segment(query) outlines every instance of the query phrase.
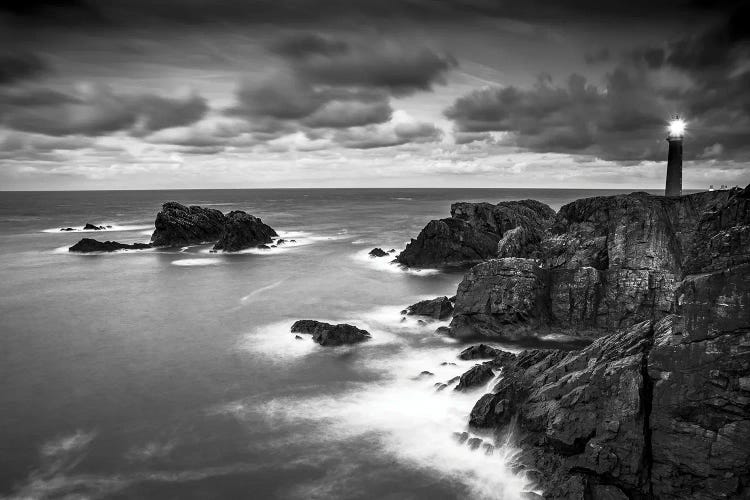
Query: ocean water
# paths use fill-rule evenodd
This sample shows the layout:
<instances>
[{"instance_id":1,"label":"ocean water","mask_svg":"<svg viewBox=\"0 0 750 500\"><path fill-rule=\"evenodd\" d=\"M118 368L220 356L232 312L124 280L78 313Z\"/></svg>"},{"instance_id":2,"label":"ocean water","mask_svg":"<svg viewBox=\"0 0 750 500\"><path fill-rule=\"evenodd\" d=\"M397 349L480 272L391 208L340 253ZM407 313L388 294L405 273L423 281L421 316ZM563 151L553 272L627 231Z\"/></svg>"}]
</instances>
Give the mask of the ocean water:
<instances>
[{"instance_id":1,"label":"ocean water","mask_svg":"<svg viewBox=\"0 0 750 500\"><path fill-rule=\"evenodd\" d=\"M418 324L414 318L401 322L400 309L423 298L454 294L462 273L433 270L406 271L390 263L391 258L371 259L366 253L375 246L400 250L430 219L448 216L451 202L535 198L556 208L577 198L613 193L604 191L491 189L352 190L224 190L0 193L0 498L300 498L394 499L483 498L514 499L534 487L507 467L514 449L501 443L491 456L456 442L452 433L465 431L469 411L482 392L435 391L434 383L447 381L475 364L455 358L464 346L433 331L444 323ZM148 250L96 255L70 255L66 249L84 236L127 242L148 241L160 204L168 200L252 213L297 244L277 249L229 254L210 254L206 245L170 251ZM288 333L296 318L352 323L371 331L372 341L349 347L324 348ZM113 226L104 233L59 232L60 227L82 227L86 222ZM516 352L522 347L508 344L502 348Z\"/></svg>"}]
</instances>

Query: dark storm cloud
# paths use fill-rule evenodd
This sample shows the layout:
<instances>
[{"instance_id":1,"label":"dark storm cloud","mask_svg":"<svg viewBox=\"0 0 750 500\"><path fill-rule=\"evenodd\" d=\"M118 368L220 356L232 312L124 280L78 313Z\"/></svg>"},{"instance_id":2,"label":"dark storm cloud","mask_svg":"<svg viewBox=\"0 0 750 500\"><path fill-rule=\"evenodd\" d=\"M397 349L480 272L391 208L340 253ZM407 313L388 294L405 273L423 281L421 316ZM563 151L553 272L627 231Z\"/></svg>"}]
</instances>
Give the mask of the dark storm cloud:
<instances>
[{"instance_id":1,"label":"dark storm cloud","mask_svg":"<svg viewBox=\"0 0 750 500\"><path fill-rule=\"evenodd\" d=\"M50 72L48 65L36 54L26 52L24 53L0 53L0 86L4 85L15 84L22 81L39 77Z\"/></svg>"},{"instance_id":2,"label":"dark storm cloud","mask_svg":"<svg viewBox=\"0 0 750 500\"><path fill-rule=\"evenodd\" d=\"M273 41L269 46L269 51L279 57L283 68L261 82L245 82L238 90L236 104L226 111L228 115L247 119L256 130L278 135L299 131L310 133L316 129L347 129L387 123L391 118L393 111L389 101L391 96L401 96L431 90L434 85L444 82L444 75L457 64L450 55L438 53L428 48L408 46L394 41L344 39L317 33L295 33ZM372 147L402 144L411 140L421 142L426 137L434 137L433 131L411 135L405 129L384 137L375 138ZM368 139L353 139L342 131L336 136L343 138L338 144L360 148L359 144L370 144Z\"/></svg>"},{"instance_id":3,"label":"dark storm cloud","mask_svg":"<svg viewBox=\"0 0 750 500\"><path fill-rule=\"evenodd\" d=\"M299 80L316 84L335 86L351 86L384 89L395 95L404 95L419 91L430 90L435 83L442 83L447 72L457 66L457 62L451 55L437 52L427 47L416 47L394 41L373 40L369 39L347 40L315 33L301 33L284 37L271 45L271 50L285 58Z\"/></svg>"},{"instance_id":4,"label":"dark storm cloud","mask_svg":"<svg viewBox=\"0 0 750 500\"><path fill-rule=\"evenodd\" d=\"M81 24L131 27L151 23L155 25L261 24L297 25L331 23L349 24L353 19L384 22L404 21L451 22L475 18L497 18L544 22L628 19L670 20L674 18L705 15L726 9L735 2L722 1L668 0L657 1L633 0L626 2L604 2L600 0L574 0L563 2L551 2L544 0L508 0L501 2L494 0L375 0L261 0L248 1L228 0L116 0L104 2L95 0L8 0L1 5L0 10L20 21L32 24L53 24L63 20Z\"/></svg>"},{"instance_id":5,"label":"dark storm cloud","mask_svg":"<svg viewBox=\"0 0 750 500\"><path fill-rule=\"evenodd\" d=\"M128 131L139 134L192 123L202 118L208 110L208 105L202 97L194 95L184 98L170 98L154 95L119 95L103 85L78 93L68 93L45 89L15 89L0 93L0 124L12 129L55 136L80 134L94 136L120 131Z\"/></svg>"},{"instance_id":6,"label":"dark storm cloud","mask_svg":"<svg viewBox=\"0 0 750 500\"><path fill-rule=\"evenodd\" d=\"M365 128L339 131L334 137L334 142L346 148L359 149L371 149L398 146L410 143L422 143L439 141L442 136L442 131L430 123L414 123L412 124L399 124L392 130L380 130L370 127Z\"/></svg>"},{"instance_id":7,"label":"dark storm cloud","mask_svg":"<svg viewBox=\"0 0 750 500\"><path fill-rule=\"evenodd\" d=\"M694 156L734 159L750 157L750 92L750 49L747 25L743 21L747 6L728 14L705 29L657 47L641 47L632 51L607 75L600 89L574 74L564 86L550 84L548 79L542 77L534 88L526 89L511 86L482 89L459 98L444 112L447 117L454 120L458 133L508 132L511 143L533 151L581 153L619 161L633 161L662 158L665 145L659 140L668 119L674 112L681 112L689 122L689 145ZM664 69L681 73L689 79L689 85L671 84L656 75ZM588 58L592 62L599 59L596 53Z\"/></svg>"}]
</instances>

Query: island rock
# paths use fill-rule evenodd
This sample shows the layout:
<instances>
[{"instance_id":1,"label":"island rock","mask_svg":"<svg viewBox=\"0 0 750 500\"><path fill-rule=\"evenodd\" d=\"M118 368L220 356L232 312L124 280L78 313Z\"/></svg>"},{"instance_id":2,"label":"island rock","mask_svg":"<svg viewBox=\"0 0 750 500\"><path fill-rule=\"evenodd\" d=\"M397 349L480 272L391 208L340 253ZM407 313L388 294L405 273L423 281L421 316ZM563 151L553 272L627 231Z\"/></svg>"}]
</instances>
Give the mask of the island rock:
<instances>
[{"instance_id":1,"label":"island rock","mask_svg":"<svg viewBox=\"0 0 750 500\"><path fill-rule=\"evenodd\" d=\"M222 231L218 241L214 246L212 250L222 250L228 252L236 251L268 244L274 242L273 238L278 236L276 232L269 226L263 223L261 219L248 214L243 211L232 211L225 215Z\"/></svg>"},{"instance_id":2,"label":"island rock","mask_svg":"<svg viewBox=\"0 0 750 500\"><path fill-rule=\"evenodd\" d=\"M372 337L368 332L348 324L332 324L311 320L298 320L291 326L291 332L296 333L311 334L314 341L323 346L337 346L347 344L352 344L368 340Z\"/></svg>"},{"instance_id":3,"label":"island rock","mask_svg":"<svg viewBox=\"0 0 750 500\"><path fill-rule=\"evenodd\" d=\"M86 253L97 252L112 252L120 250L140 250L152 248L152 245L145 243L138 243L128 244L112 241L107 241L101 242L97 240L89 238L83 238L77 243L69 248L70 252Z\"/></svg>"}]
</instances>

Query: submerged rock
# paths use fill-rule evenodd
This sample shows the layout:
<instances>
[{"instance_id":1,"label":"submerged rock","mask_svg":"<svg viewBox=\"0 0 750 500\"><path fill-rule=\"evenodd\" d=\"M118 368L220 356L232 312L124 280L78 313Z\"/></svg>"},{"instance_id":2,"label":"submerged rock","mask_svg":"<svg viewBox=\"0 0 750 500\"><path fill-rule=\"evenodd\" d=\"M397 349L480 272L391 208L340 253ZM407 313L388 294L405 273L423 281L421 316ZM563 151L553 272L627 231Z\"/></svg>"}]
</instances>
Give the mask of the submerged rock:
<instances>
[{"instance_id":1,"label":"submerged rock","mask_svg":"<svg viewBox=\"0 0 750 500\"><path fill-rule=\"evenodd\" d=\"M388 253L378 247L371 249L371 251L367 254L371 257L383 257L388 255Z\"/></svg>"},{"instance_id":2,"label":"submerged rock","mask_svg":"<svg viewBox=\"0 0 750 500\"><path fill-rule=\"evenodd\" d=\"M275 230L263 223L261 219L253 216L243 211L233 211L226 214L222 231L218 241L213 248L215 250L222 250L228 252L236 251L268 244L274 242L273 238L277 236Z\"/></svg>"},{"instance_id":3,"label":"submerged rock","mask_svg":"<svg viewBox=\"0 0 750 500\"><path fill-rule=\"evenodd\" d=\"M85 253L98 252L113 252L119 250L138 250L147 249L153 247L149 244L143 243L126 244L113 241L107 241L101 242L97 240L89 238L83 238L77 243L69 248L69 252Z\"/></svg>"},{"instance_id":4,"label":"submerged rock","mask_svg":"<svg viewBox=\"0 0 750 500\"><path fill-rule=\"evenodd\" d=\"M453 312L453 305L447 297L444 296L433 299L421 301L409 306L401 314L424 316L439 320L443 320L449 318Z\"/></svg>"},{"instance_id":5,"label":"submerged rock","mask_svg":"<svg viewBox=\"0 0 750 500\"><path fill-rule=\"evenodd\" d=\"M225 215L218 210L196 206L188 207L176 202L168 202L163 204L162 209L157 215L155 222L155 230L151 238L152 245L170 247L215 242L222 236L226 219Z\"/></svg>"},{"instance_id":6,"label":"submerged rock","mask_svg":"<svg viewBox=\"0 0 750 500\"><path fill-rule=\"evenodd\" d=\"M312 334L313 340L323 346L336 346L361 342L371 338L370 334L365 330L360 329L348 324L332 324L311 320L298 320L291 326L291 332L295 333Z\"/></svg>"}]
</instances>

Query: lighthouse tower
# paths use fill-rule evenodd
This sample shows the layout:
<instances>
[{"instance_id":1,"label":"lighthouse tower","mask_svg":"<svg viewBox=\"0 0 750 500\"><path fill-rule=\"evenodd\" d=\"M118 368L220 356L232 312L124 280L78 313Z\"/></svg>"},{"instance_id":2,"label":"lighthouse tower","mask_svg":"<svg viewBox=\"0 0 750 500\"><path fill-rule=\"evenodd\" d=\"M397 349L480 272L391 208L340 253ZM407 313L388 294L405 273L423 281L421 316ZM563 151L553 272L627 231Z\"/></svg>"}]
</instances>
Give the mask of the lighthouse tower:
<instances>
[{"instance_id":1,"label":"lighthouse tower","mask_svg":"<svg viewBox=\"0 0 750 500\"><path fill-rule=\"evenodd\" d=\"M678 197L682 195L682 168L683 142L685 127L685 122L677 116L669 125L669 132L667 139L669 145L667 169L665 195L667 197Z\"/></svg>"}]
</instances>

